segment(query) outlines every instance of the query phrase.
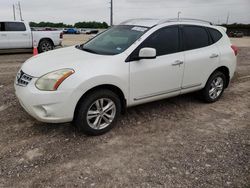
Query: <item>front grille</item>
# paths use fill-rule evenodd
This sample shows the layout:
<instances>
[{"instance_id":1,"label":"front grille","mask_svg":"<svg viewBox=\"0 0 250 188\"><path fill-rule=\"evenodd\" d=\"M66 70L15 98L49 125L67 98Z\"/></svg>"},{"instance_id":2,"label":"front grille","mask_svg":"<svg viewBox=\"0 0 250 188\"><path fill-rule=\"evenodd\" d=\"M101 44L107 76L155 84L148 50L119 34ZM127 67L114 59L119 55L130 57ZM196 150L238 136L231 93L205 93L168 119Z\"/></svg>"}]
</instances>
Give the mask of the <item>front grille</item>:
<instances>
[{"instance_id":1,"label":"front grille","mask_svg":"<svg viewBox=\"0 0 250 188\"><path fill-rule=\"evenodd\" d=\"M17 75L16 80L16 84L21 86L25 87L29 84L33 77L27 74L26 74L21 70L20 70Z\"/></svg>"}]
</instances>

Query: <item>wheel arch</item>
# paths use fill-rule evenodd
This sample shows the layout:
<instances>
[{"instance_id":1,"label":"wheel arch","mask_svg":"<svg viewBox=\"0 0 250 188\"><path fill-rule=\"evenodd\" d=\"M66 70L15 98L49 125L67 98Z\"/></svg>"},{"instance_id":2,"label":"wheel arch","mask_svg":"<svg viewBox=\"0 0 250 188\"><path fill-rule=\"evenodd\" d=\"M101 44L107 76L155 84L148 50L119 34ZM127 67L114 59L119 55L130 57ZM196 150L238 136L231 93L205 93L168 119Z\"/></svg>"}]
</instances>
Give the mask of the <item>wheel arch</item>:
<instances>
[{"instance_id":1,"label":"wheel arch","mask_svg":"<svg viewBox=\"0 0 250 188\"><path fill-rule=\"evenodd\" d=\"M41 38L38 44L38 46L39 46L41 42L47 40L51 42L54 47L54 43L52 39L50 38Z\"/></svg>"},{"instance_id":2,"label":"wheel arch","mask_svg":"<svg viewBox=\"0 0 250 188\"><path fill-rule=\"evenodd\" d=\"M226 83L225 88L227 88L229 84L230 80L230 72L228 67L224 66L221 66L219 67L212 72L212 74L210 74L210 76L214 74L216 72L221 72L225 75L226 79ZM208 80L210 78L209 76Z\"/></svg>"},{"instance_id":3,"label":"wheel arch","mask_svg":"<svg viewBox=\"0 0 250 188\"><path fill-rule=\"evenodd\" d=\"M75 106L74 116L74 120L79 109L81 103L87 95L88 95L93 92L103 89L107 89L113 92L118 95L119 98L121 102L122 109L122 113L124 114L126 110L127 102L127 101L123 92L120 88L114 85L110 84L102 84L104 85L99 85L92 88L86 91L81 97L78 101L76 107Z\"/></svg>"}]
</instances>

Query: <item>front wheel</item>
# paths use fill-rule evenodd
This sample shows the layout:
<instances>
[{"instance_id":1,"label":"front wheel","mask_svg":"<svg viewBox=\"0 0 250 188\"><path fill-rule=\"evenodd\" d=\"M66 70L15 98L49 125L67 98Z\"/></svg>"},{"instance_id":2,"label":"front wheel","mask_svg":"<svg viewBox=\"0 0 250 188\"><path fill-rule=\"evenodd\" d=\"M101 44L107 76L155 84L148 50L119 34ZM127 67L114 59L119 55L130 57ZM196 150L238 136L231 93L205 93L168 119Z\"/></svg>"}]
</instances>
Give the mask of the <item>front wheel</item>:
<instances>
[{"instance_id":1,"label":"front wheel","mask_svg":"<svg viewBox=\"0 0 250 188\"><path fill-rule=\"evenodd\" d=\"M105 133L110 130L114 126L117 119L121 111L121 103L119 98L116 94L109 90L99 90L94 92L93 92L88 95L81 101L80 102L79 107L77 113L76 111L75 123L79 130L89 135L100 135Z\"/></svg>"},{"instance_id":2,"label":"front wheel","mask_svg":"<svg viewBox=\"0 0 250 188\"><path fill-rule=\"evenodd\" d=\"M224 91L226 83L226 79L225 75L221 72L218 71L218 72L213 73L208 80L205 87L202 91L203 98L205 101L206 102L210 103L215 102L221 97Z\"/></svg>"}]
</instances>

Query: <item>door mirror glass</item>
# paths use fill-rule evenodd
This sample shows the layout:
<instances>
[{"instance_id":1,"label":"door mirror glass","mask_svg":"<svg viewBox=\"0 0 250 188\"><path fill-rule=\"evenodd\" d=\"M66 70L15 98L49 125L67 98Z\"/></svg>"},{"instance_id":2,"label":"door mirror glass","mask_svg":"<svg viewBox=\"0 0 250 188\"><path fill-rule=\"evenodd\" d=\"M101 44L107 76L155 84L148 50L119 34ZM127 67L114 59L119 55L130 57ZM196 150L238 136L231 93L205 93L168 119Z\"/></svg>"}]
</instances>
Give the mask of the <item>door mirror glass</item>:
<instances>
[{"instance_id":1,"label":"door mirror glass","mask_svg":"<svg viewBox=\"0 0 250 188\"><path fill-rule=\"evenodd\" d=\"M156 58L156 53L157 55L156 50L157 49L151 48L142 48L141 50L140 48L139 55L139 59L152 59Z\"/></svg>"}]
</instances>

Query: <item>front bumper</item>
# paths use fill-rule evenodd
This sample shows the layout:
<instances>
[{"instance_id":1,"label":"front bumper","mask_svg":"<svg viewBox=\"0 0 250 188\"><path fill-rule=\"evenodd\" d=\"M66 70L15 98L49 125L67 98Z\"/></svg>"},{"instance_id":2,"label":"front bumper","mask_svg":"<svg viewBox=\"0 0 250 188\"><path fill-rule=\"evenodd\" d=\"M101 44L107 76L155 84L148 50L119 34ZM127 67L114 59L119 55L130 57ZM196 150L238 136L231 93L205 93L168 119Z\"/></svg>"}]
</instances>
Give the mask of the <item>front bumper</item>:
<instances>
[{"instance_id":1,"label":"front bumper","mask_svg":"<svg viewBox=\"0 0 250 188\"><path fill-rule=\"evenodd\" d=\"M71 92L63 91L42 91L38 90L35 86L35 81L38 79L33 79L26 87L20 86L15 84L15 93L22 107L33 117L39 121L49 123L61 123L70 122L73 120L75 107L73 100L72 102Z\"/></svg>"}]
</instances>

